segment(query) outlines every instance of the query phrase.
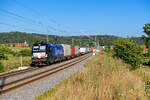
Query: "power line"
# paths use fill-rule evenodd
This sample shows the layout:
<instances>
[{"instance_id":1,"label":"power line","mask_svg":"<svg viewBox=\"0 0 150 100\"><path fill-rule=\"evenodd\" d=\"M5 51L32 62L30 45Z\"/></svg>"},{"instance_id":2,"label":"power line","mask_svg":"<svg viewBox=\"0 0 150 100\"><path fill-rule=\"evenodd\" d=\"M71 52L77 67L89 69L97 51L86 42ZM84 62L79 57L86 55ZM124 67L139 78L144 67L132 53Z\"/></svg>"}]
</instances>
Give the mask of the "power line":
<instances>
[{"instance_id":1,"label":"power line","mask_svg":"<svg viewBox=\"0 0 150 100\"><path fill-rule=\"evenodd\" d=\"M37 21L35 21L29 18L27 18L23 16L14 13L3 9L0 9L1 12L3 12L9 15L9 18L10 16L13 16L18 18L14 18L18 20L23 20L27 22L27 21L33 24L32 25L37 25L41 27L42 26L43 27L44 26L43 23L41 23L40 21L37 22ZM24 27L22 27L23 29L28 29L28 28L24 28ZM11 26L15 26L15 25L11 25ZM36 31L36 32L40 32L40 31ZM29 30L31 30L30 28ZM10 27L10 24L9 24ZM8 25L8 24L7 25ZM18 27L18 26L17 26ZM33 30L33 29L32 29Z\"/></svg>"},{"instance_id":2,"label":"power line","mask_svg":"<svg viewBox=\"0 0 150 100\"><path fill-rule=\"evenodd\" d=\"M1 22L0 23L2 25L4 25L12 27L16 27L27 30L38 32L42 33L44 32L40 31L28 28L17 26L18 25L9 24Z\"/></svg>"},{"instance_id":3,"label":"power line","mask_svg":"<svg viewBox=\"0 0 150 100\"><path fill-rule=\"evenodd\" d=\"M42 22L33 20L31 19L17 14L3 9L0 9L0 11L5 13L9 15L9 18L11 16L15 17L15 19L20 20L29 21L27 22L34 23L31 25L38 25L39 27L39 25L43 27L45 27L45 26ZM39 16L43 18L45 18L45 16L42 17L40 13L39 15L39 12L34 9L35 10L32 10L24 5L20 3L19 2L20 5L29 10L33 12ZM54 28L52 27L49 28L53 30L54 30L54 31L62 33L66 32L69 33L68 31ZM56 24L58 26L60 26L60 24L57 24L56 21L52 20L48 20L47 22L51 21L52 22ZM46 30L48 30L49 26L48 25ZM17 0L15 0L15 1L16 1ZM17 3L18 5L18 2ZM16 18L16 17L17 17L18 18Z\"/></svg>"},{"instance_id":4,"label":"power line","mask_svg":"<svg viewBox=\"0 0 150 100\"><path fill-rule=\"evenodd\" d=\"M43 16L39 13L40 12L28 6L23 4L24 3L19 2L16 0L14 0L16 4L20 5L21 7L25 7L24 8L29 10L30 11L34 12L34 13L42 18L46 19L46 16ZM50 21L49 18L47 22L50 24L49 21L57 25L59 27L63 25L57 23L56 21L51 19ZM58 29L51 27L50 28L56 31L57 29L57 31L62 33L65 32L69 33L65 30ZM49 27L48 25L47 28Z\"/></svg>"},{"instance_id":5,"label":"power line","mask_svg":"<svg viewBox=\"0 0 150 100\"><path fill-rule=\"evenodd\" d=\"M16 4L21 5L19 6L26 8L24 9L28 9L28 10L33 12L37 15L40 16L40 17L45 19L46 17L47 16L42 16L37 9L36 11L35 9L23 4L24 3L19 2L16 0L14 0ZM60 26L60 24L58 24L55 20L51 19L48 19L48 21L49 21L56 24L56 25Z\"/></svg>"},{"instance_id":6,"label":"power line","mask_svg":"<svg viewBox=\"0 0 150 100\"><path fill-rule=\"evenodd\" d=\"M86 33L85 35L85 31L81 30L79 31L82 33L91 40L94 41L94 40L90 35L89 37Z\"/></svg>"},{"instance_id":7,"label":"power line","mask_svg":"<svg viewBox=\"0 0 150 100\"><path fill-rule=\"evenodd\" d=\"M14 13L3 9L0 9L0 11L10 15L13 16L17 17L24 20L28 21L34 24L41 25L43 25L41 23L33 20L29 18L27 18L25 17Z\"/></svg>"},{"instance_id":8,"label":"power line","mask_svg":"<svg viewBox=\"0 0 150 100\"><path fill-rule=\"evenodd\" d=\"M45 16L41 16L41 14L36 10L32 8L28 7L28 6L21 3L16 0L14 0L15 2L15 3L28 10L34 12L34 14L38 15L39 16L44 19L45 19ZM43 23L40 24L44 27L45 26L47 27L45 28L47 32L47 37L46 38L48 42L48 40L49 28L55 31L58 31L58 29L51 27L50 27L47 25L43 25ZM54 22L56 21L51 21ZM48 22L48 21L47 20L47 22Z\"/></svg>"},{"instance_id":9,"label":"power line","mask_svg":"<svg viewBox=\"0 0 150 100\"><path fill-rule=\"evenodd\" d=\"M14 22L20 24L19 22L25 22L26 24L27 21L24 20L14 16L12 16L8 14L7 13L7 17L17 20ZM35 24L31 23L33 24L30 23L30 25L37 25ZM1 16L3 13L0 13ZM4 16L6 16L5 14ZM39 25L38 24L38 26L39 26ZM28 24L29 24L29 23L28 23Z\"/></svg>"}]
</instances>

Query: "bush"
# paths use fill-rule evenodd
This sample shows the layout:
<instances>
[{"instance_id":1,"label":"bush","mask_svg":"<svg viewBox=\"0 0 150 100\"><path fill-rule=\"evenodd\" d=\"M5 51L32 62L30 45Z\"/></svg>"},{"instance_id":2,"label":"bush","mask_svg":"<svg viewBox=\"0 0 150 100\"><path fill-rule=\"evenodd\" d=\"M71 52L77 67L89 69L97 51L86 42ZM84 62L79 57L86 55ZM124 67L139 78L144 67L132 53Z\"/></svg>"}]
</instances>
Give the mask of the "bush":
<instances>
[{"instance_id":1,"label":"bush","mask_svg":"<svg viewBox=\"0 0 150 100\"><path fill-rule=\"evenodd\" d=\"M131 69L135 69L141 66L139 65L142 64L142 57L143 59L142 53L143 49L137 44L132 41L134 40L126 39L119 39L115 41L114 46L114 55L117 57L122 59L127 63L131 65Z\"/></svg>"},{"instance_id":2,"label":"bush","mask_svg":"<svg viewBox=\"0 0 150 100\"><path fill-rule=\"evenodd\" d=\"M25 50L21 50L18 55L19 56L31 56L31 50L29 49L23 49Z\"/></svg>"},{"instance_id":3,"label":"bush","mask_svg":"<svg viewBox=\"0 0 150 100\"><path fill-rule=\"evenodd\" d=\"M1 63L0 61L0 73L3 72L4 72L4 68L2 64Z\"/></svg>"},{"instance_id":4,"label":"bush","mask_svg":"<svg viewBox=\"0 0 150 100\"><path fill-rule=\"evenodd\" d=\"M9 46L1 45L0 46L0 60L5 60L3 59L7 60L8 58L8 53L9 55L11 51L12 52L8 47Z\"/></svg>"}]
</instances>

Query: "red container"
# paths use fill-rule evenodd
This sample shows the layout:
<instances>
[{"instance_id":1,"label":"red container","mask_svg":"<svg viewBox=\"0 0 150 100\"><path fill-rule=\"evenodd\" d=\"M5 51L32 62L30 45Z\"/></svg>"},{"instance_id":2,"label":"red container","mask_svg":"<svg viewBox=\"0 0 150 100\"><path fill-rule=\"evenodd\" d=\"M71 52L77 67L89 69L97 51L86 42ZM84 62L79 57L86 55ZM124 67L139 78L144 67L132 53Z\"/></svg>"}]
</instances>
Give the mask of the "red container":
<instances>
[{"instance_id":1,"label":"red container","mask_svg":"<svg viewBox=\"0 0 150 100\"><path fill-rule=\"evenodd\" d=\"M100 51L104 51L104 48L102 47L99 48Z\"/></svg>"},{"instance_id":2,"label":"red container","mask_svg":"<svg viewBox=\"0 0 150 100\"><path fill-rule=\"evenodd\" d=\"M95 51L95 47L92 47L91 50L93 53Z\"/></svg>"},{"instance_id":3,"label":"red container","mask_svg":"<svg viewBox=\"0 0 150 100\"><path fill-rule=\"evenodd\" d=\"M145 45L144 47L144 51L147 51L147 49Z\"/></svg>"},{"instance_id":4,"label":"red container","mask_svg":"<svg viewBox=\"0 0 150 100\"><path fill-rule=\"evenodd\" d=\"M75 46L73 45L69 46L71 47L71 56L75 55Z\"/></svg>"}]
</instances>

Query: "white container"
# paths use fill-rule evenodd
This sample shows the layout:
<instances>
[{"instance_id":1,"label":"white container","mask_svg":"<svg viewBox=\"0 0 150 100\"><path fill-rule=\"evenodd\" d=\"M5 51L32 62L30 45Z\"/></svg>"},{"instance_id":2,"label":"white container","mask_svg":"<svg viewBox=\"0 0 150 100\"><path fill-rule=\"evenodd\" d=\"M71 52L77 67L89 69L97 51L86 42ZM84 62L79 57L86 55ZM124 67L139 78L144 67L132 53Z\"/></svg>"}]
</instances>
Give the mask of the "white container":
<instances>
[{"instance_id":1,"label":"white container","mask_svg":"<svg viewBox=\"0 0 150 100\"><path fill-rule=\"evenodd\" d=\"M75 55L78 55L79 53L79 46L75 46Z\"/></svg>"},{"instance_id":2,"label":"white container","mask_svg":"<svg viewBox=\"0 0 150 100\"><path fill-rule=\"evenodd\" d=\"M71 54L71 52L70 45L65 44L61 44L63 47L63 52L64 56L70 56Z\"/></svg>"},{"instance_id":3,"label":"white container","mask_svg":"<svg viewBox=\"0 0 150 100\"><path fill-rule=\"evenodd\" d=\"M81 46L80 51L80 53L85 53L86 52L86 48L82 48Z\"/></svg>"},{"instance_id":4,"label":"white container","mask_svg":"<svg viewBox=\"0 0 150 100\"><path fill-rule=\"evenodd\" d=\"M88 53L90 50L88 47L87 49Z\"/></svg>"}]
</instances>

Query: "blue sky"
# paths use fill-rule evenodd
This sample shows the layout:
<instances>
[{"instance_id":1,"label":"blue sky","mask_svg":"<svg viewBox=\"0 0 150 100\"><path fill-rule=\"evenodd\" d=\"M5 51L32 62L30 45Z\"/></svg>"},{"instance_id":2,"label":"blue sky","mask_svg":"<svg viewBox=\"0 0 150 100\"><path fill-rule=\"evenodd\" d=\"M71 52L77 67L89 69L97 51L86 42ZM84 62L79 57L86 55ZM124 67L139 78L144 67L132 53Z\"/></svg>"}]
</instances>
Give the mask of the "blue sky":
<instances>
[{"instance_id":1,"label":"blue sky","mask_svg":"<svg viewBox=\"0 0 150 100\"><path fill-rule=\"evenodd\" d=\"M143 27L145 23L150 23L150 0L0 0L0 32L16 31L29 32L33 32L45 34L46 33L54 35L54 34L59 35L96 35L94 34L101 35L113 35L125 37L128 36L140 36L144 34L142 31L143 31L142 27Z\"/></svg>"}]
</instances>

